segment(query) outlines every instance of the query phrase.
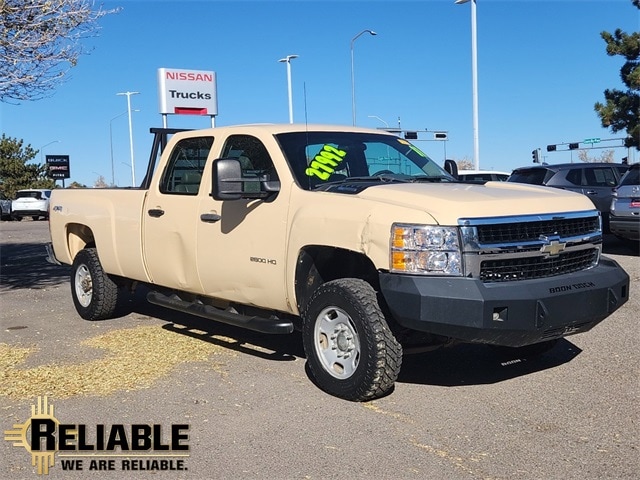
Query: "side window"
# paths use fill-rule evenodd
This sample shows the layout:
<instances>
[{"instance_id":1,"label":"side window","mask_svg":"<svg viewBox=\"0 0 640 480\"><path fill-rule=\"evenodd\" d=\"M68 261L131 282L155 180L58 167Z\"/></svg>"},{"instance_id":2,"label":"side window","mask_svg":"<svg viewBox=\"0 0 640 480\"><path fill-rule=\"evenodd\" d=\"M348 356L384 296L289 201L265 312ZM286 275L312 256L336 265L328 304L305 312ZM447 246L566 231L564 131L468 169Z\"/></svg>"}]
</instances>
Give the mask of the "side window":
<instances>
[{"instance_id":1,"label":"side window","mask_svg":"<svg viewBox=\"0 0 640 480\"><path fill-rule=\"evenodd\" d=\"M239 160L241 165L242 176L246 178L260 178L266 175L270 181L279 180L272 160L266 148L260 140L255 137L248 135L230 135L226 141L222 153L222 158L235 158ZM250 182L244 184L245 191L253 191L259 189L259 183Z\"/></svg>"},{"instance_id":2,"label":"side window","mask_svg":"<svg viewBox=\"0 0 640 480\"><path fill-rule=\"evenodd\" d=\"M213 137L195 137L181 140L175 146L172 152L161 181L160 189L161 193L174 194L197 195L199 190L203 172L207 159L208 155L213 143Z\"/></svg>"},{"instance_id":3,"label":"side window","mask_svg":"<svg viewBox=\"0 0 640 480\"><path fill-rule=\"evenodd\" d=\"M574 169L569 170L566 176L566 180L572 184L578 186L579 186L583 185L582 178L582 169L578 168Z\"/></svg>"},{"instance_id":4,"label":"side window","mask_svg":"<svg viewBox=\"0 0 640 480\"><path fill-rule=\"evenodd\" d=\"M608 167L600 168L588 169L585 171L587 183L587 185L592 186L605 187L609 186L611 187L615 186L617 182L616 178L612 169Z\"/></svg>"}]
</instances>

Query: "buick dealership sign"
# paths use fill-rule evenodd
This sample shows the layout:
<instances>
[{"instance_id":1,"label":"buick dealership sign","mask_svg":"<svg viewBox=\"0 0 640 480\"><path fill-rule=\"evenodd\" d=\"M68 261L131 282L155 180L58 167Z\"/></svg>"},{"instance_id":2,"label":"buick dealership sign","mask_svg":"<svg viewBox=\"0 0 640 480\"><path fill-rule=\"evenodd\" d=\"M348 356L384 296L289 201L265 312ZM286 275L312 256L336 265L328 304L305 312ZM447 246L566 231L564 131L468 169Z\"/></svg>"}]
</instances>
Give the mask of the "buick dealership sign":
<instances>
[{"instance_id":1,"label":"buick dealership sign","mask_svg":"<svg viewBox=\"0 0 640 480\"><path fill-rule=\"evenodd\" d=\"M46 155L47 173L47 177L53 179L66 179L70 178L70 164L68 155Z\"/></svg>"},{"instance_id":2,"label":"buick dealership sign","mask_svg":"<svg viewBox=\"0 0 640 480\"><path fill-rule=\"evenodd\" d=\"M158 75L159 114L182 114L215 116L217 113L216 72L207 71L159 68Z\"/></svg>"}]
</instances>

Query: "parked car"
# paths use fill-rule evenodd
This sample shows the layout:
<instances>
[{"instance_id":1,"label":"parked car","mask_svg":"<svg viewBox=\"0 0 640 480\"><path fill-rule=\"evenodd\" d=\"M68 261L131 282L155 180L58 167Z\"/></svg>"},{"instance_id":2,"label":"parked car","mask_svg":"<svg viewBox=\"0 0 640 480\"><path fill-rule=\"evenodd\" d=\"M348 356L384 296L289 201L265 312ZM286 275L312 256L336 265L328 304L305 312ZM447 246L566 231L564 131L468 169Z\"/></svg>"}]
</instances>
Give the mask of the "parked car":
<instances>
[{"instance_id":1,"label":"parked car","mask_svg":"<svg viewBox=\"0 0 640 480\"><path fill-rule=\"evenodd\" d=\"M458 170L458 179L464 182L483 183L489 181L506 181L510 174L506 172L489 170Z\"/></svg>"},{"instance_id":2,"label":"parked car","mask_svg":"<svg viewBox=\"0 0 640 480\"><path fill-rule=\"evenodd\" d=\"M11 200L6 197L3 192L0 192L0 220L11 220Z\"/></svg>"},{"instance_id":3,"label":"parked car","mask_svg":"<svg viewBox=\"0 0 640 480\"><path fill-rule=\"evenodd\" d=\"M34 221L42 217L48 220L49 214L49 202L51 194L51 190L47 189L26 189L17 191L16 198L12 202L12 217L17 220L22 220L23 217L32 217Z\"/></svg>"},{"instance_id":4,"label":"parked car","mask_svg":"<svg viewBox=\"0 0 640 480\"><path fill-rule=\"evenodd\" d=\"M567 163L563 164L526 166L515 169L506 181L513 182L547 186L569 190L581 193L589 197L596 207L602 213L603 231L609 232L609 215L614 189L628 168L628 165L609 163Z\"/></svg>"},{"instance_id":5,"label":"parked car","mask_svg":"<svg viewBox=\"0 0 640 480\"><path fill-rule=\"evenodd\" d=\"M633 164L622 178L619 184L615 189L610 209L610 227L611 233L625 240L631 240L636 242L640 241L640 164Z\"/></svg>"}]
</instances>

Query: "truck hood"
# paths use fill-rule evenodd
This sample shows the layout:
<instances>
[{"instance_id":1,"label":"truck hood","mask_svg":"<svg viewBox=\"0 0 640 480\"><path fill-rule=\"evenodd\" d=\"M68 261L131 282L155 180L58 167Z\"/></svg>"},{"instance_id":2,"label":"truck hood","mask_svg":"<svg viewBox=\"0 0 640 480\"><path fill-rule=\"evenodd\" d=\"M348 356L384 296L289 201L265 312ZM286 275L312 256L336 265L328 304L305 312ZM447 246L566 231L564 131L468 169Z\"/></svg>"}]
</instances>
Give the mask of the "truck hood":
<instances>
[{"instance_id":1,"label":"truck hood","mask_svg":"<svg viewBox=\"0 0 640 480\"><path fill-rule=\"evenodd\" d=\"M569 212L568 211L594 210L594 205L589 198L581 194L559 189L507 182L488 182L483 185L475 185L459 183L440 184L422 183L400 183L370 187L358 194L361 198L393 205L419 209L429 213L440 225L456 225L459 218L475 218Z\"/></svg>"}]
</instances>

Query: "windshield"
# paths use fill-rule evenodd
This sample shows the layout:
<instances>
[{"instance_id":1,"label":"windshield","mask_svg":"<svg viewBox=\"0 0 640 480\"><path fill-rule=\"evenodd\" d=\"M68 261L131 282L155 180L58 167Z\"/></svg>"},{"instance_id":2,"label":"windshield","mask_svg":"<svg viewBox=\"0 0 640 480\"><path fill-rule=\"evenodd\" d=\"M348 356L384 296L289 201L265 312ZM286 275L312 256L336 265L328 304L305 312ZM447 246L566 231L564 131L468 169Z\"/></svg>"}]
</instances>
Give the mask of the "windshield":
<instances>
[{"instance_id":1,"label":"windshield","mask_svg":"<svg viewBox=\"0 0 640 480\"><path fill-rule=\"evenodd\" d=\"M516 170L508 177L507 181L510 182L523 183L535 185L544 185L548 179L547 175L549 171L545 169L534 168L532 169L528 169Z\"/></svg>"},{"instance_id":2,"label":"windshield","mask_svg":"<svg viewBox=\"0 0 640 480\"><path fill-rule=\"evenodd\" d=\"M299 185L306 190L321 188L326 184L349 181L398 182L433 181L455 181L451 176L419 149L406 140L390 135L370 133L317 131L288 133L276 135L281 147Z\"/></svg>"}]
</instances>

